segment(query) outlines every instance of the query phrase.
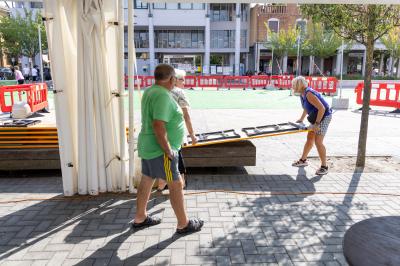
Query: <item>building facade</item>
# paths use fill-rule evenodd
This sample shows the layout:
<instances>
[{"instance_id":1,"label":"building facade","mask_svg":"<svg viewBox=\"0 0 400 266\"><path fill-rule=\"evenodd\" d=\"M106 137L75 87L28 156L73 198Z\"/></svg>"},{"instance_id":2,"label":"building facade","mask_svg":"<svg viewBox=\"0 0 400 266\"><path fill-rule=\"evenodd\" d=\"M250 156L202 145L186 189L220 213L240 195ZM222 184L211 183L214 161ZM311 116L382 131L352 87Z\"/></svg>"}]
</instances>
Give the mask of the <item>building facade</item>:
<instances>
[{"instance_id":1,"label":"building facade","mask_svg":"<svg viewBox=\"0 0 400 266\"><path fill-rule=\"evenodd\" d=\"M143 74L151 73L158 63L168 63L192 73L215 74L243 74L248 64L250 7L248 4L215 4L193 3L158 3L150 4L138 0L134 0L135 16L134 38L137 55L138 73Z\"/></svg>"},{"instance_id":2,"label":"building facade","mask_svg":"<svg viewBox=\"0 0 400 266\"><path fill-rule=\"evenodd\" d=\"M285 5L256 5L251 8L250 31L250 69L256 72L260 72L278 74L283 73L294 74L297 69L297 56L285 56L282 58L274 58L271 47L268 47L265 43L268 38L267 25L271 31L276 32L294 27L299 27L305 30L307 25L308 21L301 16L299 5L295 4L289 4ZM321 58L313 58L301 56L299 61L301 66L301 75L340 75L340 55L341 46L335 55L321 60ZM366 50L364 45L358 44L354 44L353 46L345 49L343 57L343 74L364 76L365 72ZM379 40L375 43L374 62L374 74L386 74L397 71L400 77L400 67L396 68L392 65L400 65L400 59L394 64L395 59L390 57L385 46Z\"/></svg>"}]
</instances>

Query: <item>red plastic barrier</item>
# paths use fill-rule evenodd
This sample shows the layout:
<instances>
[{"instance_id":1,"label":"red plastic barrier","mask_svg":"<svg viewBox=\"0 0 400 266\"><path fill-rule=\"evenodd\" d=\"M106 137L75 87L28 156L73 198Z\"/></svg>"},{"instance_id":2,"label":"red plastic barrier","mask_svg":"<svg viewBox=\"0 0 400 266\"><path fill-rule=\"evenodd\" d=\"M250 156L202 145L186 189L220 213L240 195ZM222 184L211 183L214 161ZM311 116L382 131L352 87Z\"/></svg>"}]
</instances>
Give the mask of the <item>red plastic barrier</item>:
<instances>
[{"instance_id":1,"label":"red plastic barrier","mask_svg":"<svg viewBox=\"0 0 400 266\"><path fill-rule=\"evenodd\" d=\"M271 85L271 80L270 76L261 75L259 76L251 76L250 79L250 87L253 88L265 88L270 85Z\"/></svg>"},{"instance_id":2,"label":"red plastic barrier","mask_svg":"<svg viewBox=\"0 0 400 266\"><path fill-rule=\"evenodd\" d=\"M197 79L197 86L203 88L212 88L210 87L222 88L224 85L224 77L222 76L198 76Z\"/></svg>"},{"instance_id":3,"label":"red plastic barrier","mask_svg":"<svg viewBox=\"0 0 400 266\"><path fill-rule=\"evenodd\" d=\"M134 87L135 89L139 88L140 85L140 88L143 88L147 86L144 86L145 81L144 83L145 76L135 76L133 77L129 77L134 79ZM125 87L127 90L128 86L128 76L125 76Z\"/></svg>"},{"instance_id":4,"label":"red plastic barrier","mask_svg":"<svg viewBox=\"0 0 400 266\"><path fill-rule=\"evenodd\" d=\"M372 82L371 91L371 95L370 104L371 106L392 107L400 110L400 83L382 83ZM355 89L356 94L357 92L356 102L361 105L363 101L364 82L359 82Z\"/></svg>"},{"instance_id":5,"label":"red plastic barrier","mask_svg":"<svg viewBox=\"0 0 400 266\"><path fill-rule=\"evenodd\" d=\"M276 82L275 80L274 85L276 88L285 89L290 89L292 86L292 81L294 77L293 75L281 75L283 76L278 76Z\"/></svg>"},{"instance_id":6,"label":"red plastic barrier","mask_svg":"<svg viewBox=\"0 0 400 266\"><path fill-rule=\"evenodd\" d=\"M250 78L247 76L227 76L225 77L224 78L224 87L229 89L234 88L239 88L244 89L249 88L249 82Z\"/></svg>"},{"instance_id":7,"label":"red plastic barrier","mask_svg":"<svg viewBox=\"0 0 400 266\"><path fill-rule=\"evenodd\" d=\"M306 77L310 87L317 91L322 93L335 94L337 91L337 86L338 80L334 77Z\"/></svg>"},{"instance_id":8,"label":"red plastic barrier","mask_svg":"<svg viewBox=\"0 0 400 266\"><path fill-rule=\"evenodd\" d=\"M146 88L152 86L155 82L155 80L153 76L144 76L143 79L143 84L144 86L142 87Z\"/></svg>"},{"instance_id":9,"label":"red plastic barrier","mask_svg":"<svg viewBox=\"0 0 400 266\"><path fill-rule=\"evenodd\" d=\"M35 83L33 84L24 84L20 85L4 86L0 88L0 104L2 112L11 112L13 106L15 102L20 101L26 101L30 107L32 112L36 112L45 108L48 107L47 94L47 83ZM9 96L11 102L7 103L6 100Z\"/></svg>"},{"instance_id":10,"label":"red plastic barrier","mask_svg":"<svg viewBox=\"0 0 400 266\"><path fill-rule=\"evenodd\" d=\"M193 88L197 87L197 77L195 76L186 76L185 78L185 82L184 87L187 88Z\"/></svg>"}]
</instances>

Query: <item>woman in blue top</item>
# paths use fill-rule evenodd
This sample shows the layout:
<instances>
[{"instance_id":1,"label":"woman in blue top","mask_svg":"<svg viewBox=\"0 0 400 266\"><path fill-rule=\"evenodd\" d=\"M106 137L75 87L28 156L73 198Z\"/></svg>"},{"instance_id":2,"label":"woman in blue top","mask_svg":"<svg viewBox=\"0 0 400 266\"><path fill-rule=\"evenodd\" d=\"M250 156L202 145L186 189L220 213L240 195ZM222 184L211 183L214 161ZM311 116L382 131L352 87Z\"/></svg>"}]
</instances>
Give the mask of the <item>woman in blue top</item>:
<instances>
[{"instance_id":1,"label":"woman in blue top","mask_svg":"<svg viewBox=\"0 0 400 266\"><path fill-rule=\"evenodd\" d=\"M303 112L300 119L296 122L303 122L304 118L308 115L307 119L313 125L312 130L308 132L307 140L304 146L303 153L300 159L291 165L298 167L308 166L307 157L314 144L316 145L321 162L321 167L317 170L316 175L324 175L328 173L328 168L326 160L326 149L323 143L324 137L327 133L328 127L332 118L332 111L329 105L320 94L308 86L308 83L304 77L299 76L292 80L292 89L294 94L300 96L301 103L303 108Z\"/></svg>"}]
</instances>

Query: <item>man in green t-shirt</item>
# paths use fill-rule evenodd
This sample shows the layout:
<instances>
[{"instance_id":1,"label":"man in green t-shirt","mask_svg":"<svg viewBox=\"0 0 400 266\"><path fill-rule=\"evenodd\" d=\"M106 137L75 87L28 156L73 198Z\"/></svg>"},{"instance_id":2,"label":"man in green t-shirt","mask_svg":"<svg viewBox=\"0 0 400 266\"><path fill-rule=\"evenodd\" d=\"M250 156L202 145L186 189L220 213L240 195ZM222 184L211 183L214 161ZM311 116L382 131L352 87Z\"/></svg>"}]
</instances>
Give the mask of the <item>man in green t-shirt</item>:
<instances>
[{"instance_id":1,"label":"man in green t-shirt","mask_svg":"<svg viewBox=\"0 0 400 266\"><path fill-rule=\"evenodd\" d=\"M137 205L135 218L132 222L132 227L137 228L159 224L161 219L148 216L146 210L147 204L155 178L161 178L166 180L170 193L170 201L178 221L176 232L182 234L201 230L204 222L198 218L188 219L185 210L183 192L183 186L178 168L178 151L183 143L184 133L184 123L182 111L171 95L170 91L174 88L176 80L174 69L170 65L160 64L155 68L155 85L146 89L143 95L141 107L142 117L142 127L138 141L138 149L139 155L142 159L142 178L138 189L137 200Z\"/></svg>"}]
</instances>

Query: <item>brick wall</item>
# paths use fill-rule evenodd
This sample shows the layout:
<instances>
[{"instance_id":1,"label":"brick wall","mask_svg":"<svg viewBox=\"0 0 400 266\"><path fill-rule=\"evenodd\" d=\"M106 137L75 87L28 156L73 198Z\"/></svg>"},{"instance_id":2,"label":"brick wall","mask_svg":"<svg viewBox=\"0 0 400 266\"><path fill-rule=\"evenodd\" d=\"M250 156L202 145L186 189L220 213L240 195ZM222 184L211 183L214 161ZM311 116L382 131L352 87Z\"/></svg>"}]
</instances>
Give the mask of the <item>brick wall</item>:
<instances>
[{"instance_id":1,"label":"brick wall","mask_svg":"<svg viewBox=\"0 0 400 266\"><path fill-rule=\"evenodd\" d=\"M251 21L250 46L257 42L261 42L265 40L267 36L267 30L265 26L269 19L274 18L279 19L279 29L287 29L291 26L295 26L296 20L301 18L300 12L299 8L297 4L286 4L288 5L283 5L267 6L257 5L251 9Z\"/></svg>"}]
</instances>

